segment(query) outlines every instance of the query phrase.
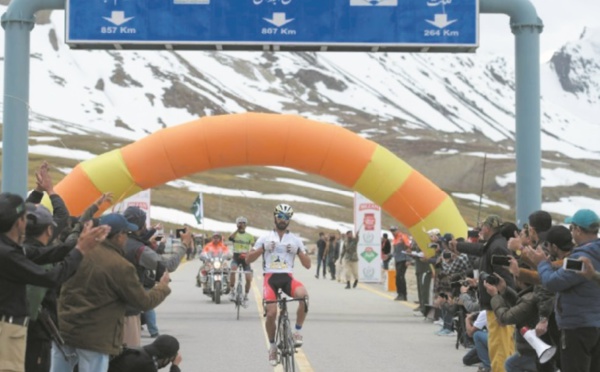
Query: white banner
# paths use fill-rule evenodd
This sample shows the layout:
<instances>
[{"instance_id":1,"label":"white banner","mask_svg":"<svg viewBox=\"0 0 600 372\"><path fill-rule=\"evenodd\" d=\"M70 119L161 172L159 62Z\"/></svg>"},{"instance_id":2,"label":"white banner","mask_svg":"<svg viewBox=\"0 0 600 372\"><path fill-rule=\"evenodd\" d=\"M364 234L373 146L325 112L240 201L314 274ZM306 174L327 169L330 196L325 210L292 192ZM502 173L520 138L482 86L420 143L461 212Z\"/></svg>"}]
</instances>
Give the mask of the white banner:
<instances>
[{"instance_id":1,"label":"white banner","mask_svg":"<svg viewBox=\"0 0 600 372\"><path fill-rule=\"evenodd\" d=\"M119 203L113 205L111 211L115 213L123 213L128 207L132 206L136 206L145 211L146 213L146 227L150 228L151 223L150 218L151 194L151 190L147 189L135 194L124 200Z\"/></svg>"},{"instance_id":2,"label":"white banner","mask_svg":"<svg viewBox=\"0 0 600 372\"><path fill-rule=\"evenodd\" d=\"M382 265L381 252L381 208L377 205L360 194L355 192L354 205L354 221L355 231L359 231L359 239L357 248L359 260L359 282L381 282L381 269Z\"/></svg>"}]
</instances>

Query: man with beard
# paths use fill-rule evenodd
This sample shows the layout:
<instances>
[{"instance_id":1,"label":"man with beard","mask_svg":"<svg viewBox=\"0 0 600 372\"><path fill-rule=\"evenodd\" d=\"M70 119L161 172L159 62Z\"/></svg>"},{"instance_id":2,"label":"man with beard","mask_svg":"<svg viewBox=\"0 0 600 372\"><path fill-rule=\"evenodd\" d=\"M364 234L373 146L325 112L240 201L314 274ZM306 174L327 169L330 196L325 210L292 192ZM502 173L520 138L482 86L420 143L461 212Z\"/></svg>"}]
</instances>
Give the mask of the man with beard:
<instances>
[{"instance_id":1,"label":"man with beard","mask_svg":"<svg viewBox=\"0 0 600 372\"><path fill-rule=\"evenodd\" d=\"M258 239L253 248L246 258L247 263L255 261L259 256L263 256L263 269L264 273L263 294L265 301L275 301L277 292L280 288L286 294L297 299L303 299L309 297L304 285L293 277L293 269L296 255L305 269L310 269L311 261L302 242L298 237L287 230L294 212L291 206L284 204L278 204L274 211L274 217L275 229ZM269 361L274 367L277 363L277 351L275 342L277 303L268 303L266 307L266 318L265 327L270 342L269 355ZM302 346L302 337L300 332L306 316L306 302L299 304L296 318L295 331L293 335L296 347Z\"/></svg>"}]
</instances>

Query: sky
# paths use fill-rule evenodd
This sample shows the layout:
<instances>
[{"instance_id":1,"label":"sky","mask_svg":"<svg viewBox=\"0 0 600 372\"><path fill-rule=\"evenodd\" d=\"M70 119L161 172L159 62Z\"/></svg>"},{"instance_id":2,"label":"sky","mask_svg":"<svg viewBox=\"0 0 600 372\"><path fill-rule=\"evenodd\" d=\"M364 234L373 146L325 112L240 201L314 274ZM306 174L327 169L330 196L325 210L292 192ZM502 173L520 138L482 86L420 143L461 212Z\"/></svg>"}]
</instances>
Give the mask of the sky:
<instances>
[{"instance_id":1,"label":"sky","mask_svg":"<svg viewBox=\"0 0 600 372\"><path fill-rule=\"evenodd\" d=\"M592 27L598 27L598 14L600 14L600 1L594 0L530 0L544 24L544 29L540 37L541 60L545 61L551 56L553 51L559 48L564 44L569 41L578 39L585 26ZM499 53L506 55L514 55L514 36L510 30L508 15L482 14L480 18L480 44L479 51ZM564 11L567 6L569 11Z\"/></svg>"}]
</instances>

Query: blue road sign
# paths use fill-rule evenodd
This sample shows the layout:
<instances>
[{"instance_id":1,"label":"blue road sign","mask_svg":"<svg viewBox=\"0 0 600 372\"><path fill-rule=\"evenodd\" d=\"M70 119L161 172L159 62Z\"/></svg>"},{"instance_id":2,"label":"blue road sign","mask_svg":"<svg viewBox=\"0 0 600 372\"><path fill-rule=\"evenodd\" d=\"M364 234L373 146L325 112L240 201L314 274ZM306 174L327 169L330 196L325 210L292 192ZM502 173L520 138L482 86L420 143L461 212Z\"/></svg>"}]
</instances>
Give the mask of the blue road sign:
<instances>
[{"instance_id":1,"label":"blue road sign","mask_svg":"<svg viewBox=\"0 0 600 372\"><path fill-rule=\"evenodd\" d=\"M155 49L160 48L246 50L297 50L474 51L478 44L478 0L106 0L67 0L67 43L75 48Z\"/></svg>"}]
</instances>

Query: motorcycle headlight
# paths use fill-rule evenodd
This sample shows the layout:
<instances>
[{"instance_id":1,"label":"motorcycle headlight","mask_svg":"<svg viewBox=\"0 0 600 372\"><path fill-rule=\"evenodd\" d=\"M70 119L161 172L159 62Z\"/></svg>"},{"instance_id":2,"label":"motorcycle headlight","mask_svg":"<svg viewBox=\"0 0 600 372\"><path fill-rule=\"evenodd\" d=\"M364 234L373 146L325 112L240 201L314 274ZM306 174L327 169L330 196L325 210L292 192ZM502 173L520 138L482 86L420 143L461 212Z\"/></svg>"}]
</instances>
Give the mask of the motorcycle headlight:
<instances>
[{"instance_id":1,"label":"motorcycle headlight","mask_svg":"<svg viewBox=\"0 0 600 372\"><path fill-rule=\"evenodd\" d=\"M221 262L218 261L214 263L214 268L216 269L220 269L221 267Z\"/></svg>"}]
</instances>

